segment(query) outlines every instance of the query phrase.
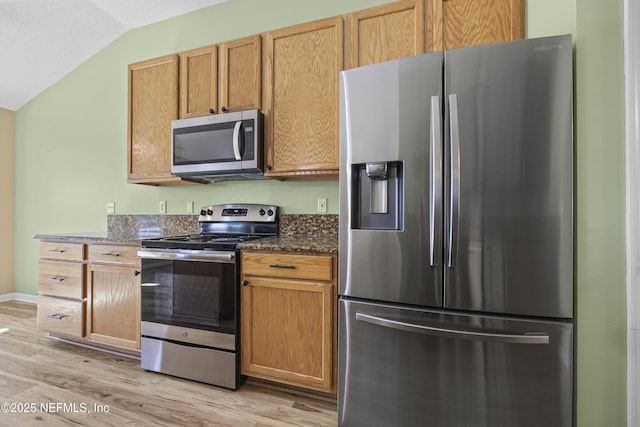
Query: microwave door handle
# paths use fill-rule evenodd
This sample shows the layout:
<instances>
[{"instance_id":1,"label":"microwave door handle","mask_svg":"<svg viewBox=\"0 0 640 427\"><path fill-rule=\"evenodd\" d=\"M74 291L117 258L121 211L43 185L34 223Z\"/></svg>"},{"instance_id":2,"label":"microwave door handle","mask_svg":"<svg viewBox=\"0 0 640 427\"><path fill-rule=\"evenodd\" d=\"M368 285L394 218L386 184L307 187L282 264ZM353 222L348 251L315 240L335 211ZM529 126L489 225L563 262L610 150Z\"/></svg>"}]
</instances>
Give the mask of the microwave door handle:
<instances>
[{"instance_id":1,"label":"microwave door handle","mask_svg":"<svg viewBox=\"0 0 640 427\"><path fill-rule=\"evenodd\" d=\"M235 124L233 132L233 147L235 158L238 161L242 160L242 152L243 150L241 138L241 132L242 122L238 120Z\"/></svg>"}]
</instances>

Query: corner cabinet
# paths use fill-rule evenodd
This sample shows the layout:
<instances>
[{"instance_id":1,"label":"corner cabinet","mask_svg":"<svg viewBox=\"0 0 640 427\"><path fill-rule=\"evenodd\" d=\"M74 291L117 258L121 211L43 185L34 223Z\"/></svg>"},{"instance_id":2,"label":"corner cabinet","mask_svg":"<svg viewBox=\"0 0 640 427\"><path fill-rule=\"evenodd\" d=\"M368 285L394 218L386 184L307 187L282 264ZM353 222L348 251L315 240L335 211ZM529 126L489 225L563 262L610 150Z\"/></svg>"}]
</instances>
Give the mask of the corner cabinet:
<instances>
[{"instance_id":1,"label":"corner cabinet","mask_svg":"<svg viewBox=\"0 0 640 427\"><path fill-rule=\"evenodd\" d=\"M343 17L334 17L265 33L265 85L264 92L266 176L283 178L326 177L337 178L339 165L339 73L343 68Z\"/></svg>"},{"instance_id":2,"label":"corner cabinet","mask_svg":"<svg viewBox=\"0 0 640 427\"><path fill-rule=\"evenodd\" d=\"M337 260L335 255L300 254L271 252L242 252L241 319L241 370L243 375L334 394L336 390L337 362Z\"/></svg>"},{"instance_id":3,"label":"corner cabinet","mask_svg":"<svg viewBox=\"0 0 640 427\"><path fill-rule=\"evenodd\" d=\"M454 49L464 47L513 40L525 38L525 0L430 0L428 4L427 41L427 51L437 51Z\"/></svg>"},{"instance_id":4,"label":"corner cabinet","mask_svg":"<svg viewBox=\"0 0 640 427\"><path fill-rule=\"evenodd\" d=\"M178 54L153 59L128 65L128 183L134 183L156 185L166 185L188 183L170 173L171 163L171 121L178 118Z\"/></svg>"}]
</instances>

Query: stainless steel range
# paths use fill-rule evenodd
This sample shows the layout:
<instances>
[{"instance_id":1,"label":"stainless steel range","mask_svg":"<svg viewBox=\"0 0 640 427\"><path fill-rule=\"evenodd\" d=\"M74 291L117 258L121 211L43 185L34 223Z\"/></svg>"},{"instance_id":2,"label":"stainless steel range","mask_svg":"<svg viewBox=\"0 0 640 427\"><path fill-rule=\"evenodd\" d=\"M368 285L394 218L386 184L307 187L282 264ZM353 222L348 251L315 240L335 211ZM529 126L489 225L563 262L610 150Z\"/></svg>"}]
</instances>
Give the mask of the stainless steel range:
<instances>
[{"instance_id":1,"label":"stainless steel range","mask_svg":"<svg viewBox=\"0 0 640 427\"><path fill-rule=\"evenodd\" d=\"M239 254L237 243L278 235L278 210L276 206L250 204L226 204L203 207L199 216L200 234L144 240L138 254L142 260L142 325L141 364L144 369L233 389L237 388L241 381L239 370Z\"/></svg>"}]
</instances>

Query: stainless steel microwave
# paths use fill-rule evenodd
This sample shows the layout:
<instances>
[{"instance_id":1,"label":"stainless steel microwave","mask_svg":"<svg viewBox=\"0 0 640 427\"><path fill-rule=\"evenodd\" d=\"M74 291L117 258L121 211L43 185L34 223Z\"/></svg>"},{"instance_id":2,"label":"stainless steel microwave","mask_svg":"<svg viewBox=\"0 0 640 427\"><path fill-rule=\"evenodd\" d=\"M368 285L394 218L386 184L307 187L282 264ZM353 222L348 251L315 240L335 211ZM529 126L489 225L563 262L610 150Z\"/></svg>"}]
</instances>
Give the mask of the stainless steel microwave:
<instances>
[{"instance_id":1,"label":"stainless steel microwave","mask_svg":"<svg viewBox=\"0 0 640 427\"><path fill-rule=\"evenodd\" d=\"M172 121L172 154L171 173L189 180L205 182L250 179L264 179L263 170L263 115L258 109L248 110Z\"/></svg>"}]
</instances>

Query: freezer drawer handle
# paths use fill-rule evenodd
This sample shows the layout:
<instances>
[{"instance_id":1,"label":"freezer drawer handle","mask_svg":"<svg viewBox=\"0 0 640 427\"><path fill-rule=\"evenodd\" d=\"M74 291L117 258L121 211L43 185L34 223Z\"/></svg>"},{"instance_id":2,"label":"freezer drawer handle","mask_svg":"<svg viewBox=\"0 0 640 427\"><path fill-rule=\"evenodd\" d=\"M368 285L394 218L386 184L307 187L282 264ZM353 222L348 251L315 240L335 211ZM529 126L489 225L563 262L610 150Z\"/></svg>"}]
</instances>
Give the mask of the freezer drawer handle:
<instances>
[{"instance_id":1,"label":"freezer drawer handle","mask_svg":"<svg viewBox=\"0 0 640 427\"><path fill-rule=\"evenodd\" d=\"M549 336L543 333L506 334L484 333L462 330L448 329L412 324L379 317L363 313L356 312L356 320L365 322L384 327L439 337L447 338L493 342L516 344L549 344Z\"/></svg>"}]
</instances>

